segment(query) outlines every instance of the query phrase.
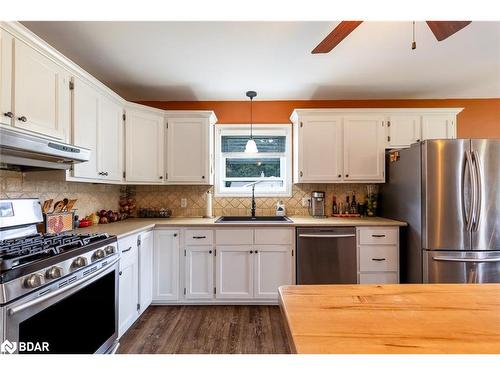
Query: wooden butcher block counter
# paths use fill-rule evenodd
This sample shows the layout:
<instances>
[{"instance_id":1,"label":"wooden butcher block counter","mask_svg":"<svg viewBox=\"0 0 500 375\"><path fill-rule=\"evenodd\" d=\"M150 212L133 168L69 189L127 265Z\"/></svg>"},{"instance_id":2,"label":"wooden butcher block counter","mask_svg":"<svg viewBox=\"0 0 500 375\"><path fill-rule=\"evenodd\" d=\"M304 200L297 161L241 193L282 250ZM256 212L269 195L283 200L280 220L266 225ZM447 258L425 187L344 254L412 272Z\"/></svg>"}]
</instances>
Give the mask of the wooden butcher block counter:
<instances>
[{"instance_id":1,"label":"wooden butcher block counter","mask_svg":"<svg viewBox=\"0 0 500 375\"><path fill-rule=\"evenodd\" d=\"M280 288L280 302L287 329L292 352L301 354L312 353L376 353L385 354L410 353L500 353L500 284L403 284L399 285L304 285L284 286Z\"/></svg>"}]
</instances>

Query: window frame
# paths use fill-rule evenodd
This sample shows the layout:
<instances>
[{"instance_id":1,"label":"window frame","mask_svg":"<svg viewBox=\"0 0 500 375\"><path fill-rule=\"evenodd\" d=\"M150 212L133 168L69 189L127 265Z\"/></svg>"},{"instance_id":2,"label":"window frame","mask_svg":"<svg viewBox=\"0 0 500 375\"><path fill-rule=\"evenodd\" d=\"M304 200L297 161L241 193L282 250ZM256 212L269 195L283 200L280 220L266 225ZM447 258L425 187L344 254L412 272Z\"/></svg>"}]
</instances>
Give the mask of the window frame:
<instances>
[{"instance_id":1,"label":"window frame","mask_svg":"<svg viewBox=\"0 0 500 375\"><path fill-rule=\"evenodd\" d=\"M292 197L292 152L291 145L292 141L291 124L253 124L253 136L268 135L277 135L286 136L284 157L281 153L261 153L260 155L267 158L280 157L280 170L282 177L284 184L284 191L276 192L267 191L263 192L255 191L255 197ZM239 190L231 192L224 189L225 173L225 158L237 158L241 157L243 153L225 153L224 157L221 150L222 144L222 135L250 135L250 128L249 124L226 124L224 125L216 125L215 130L215 176L214 197L251 197L251 189L247 192ZM285 165L283 169L283 162ZM233 179L238 180L238 178Z\"/></svg>"}]
</instances>

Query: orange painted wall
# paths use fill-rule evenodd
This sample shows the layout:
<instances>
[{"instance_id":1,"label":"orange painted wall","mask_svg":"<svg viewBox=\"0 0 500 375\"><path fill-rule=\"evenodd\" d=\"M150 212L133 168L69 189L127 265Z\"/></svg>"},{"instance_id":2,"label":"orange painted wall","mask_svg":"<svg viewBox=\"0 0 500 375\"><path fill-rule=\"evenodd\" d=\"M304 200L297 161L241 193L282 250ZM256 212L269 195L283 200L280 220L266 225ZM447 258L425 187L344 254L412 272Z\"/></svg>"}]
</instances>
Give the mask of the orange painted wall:
<instances>
[{"instance_id":1,"label":"orange painted wall","mask_svg":"<svg viewBox=\"0 0 500 375\"><path fill-rule=\"evenodd\" d=\"M254 123L289 123L289 118L292 111L297 108L370 108L439 107L461 107L465 109L458 115L457 124L457 132L459 138L500 138L500 98L493 99L442 99L374 100L308 100L286 101L255 101L253 109ZM250 118L249 101L145 101L139 103L163 109L178 110L214 110L217 116L219 124L242 123L248 123Z\"/></svg>"}]
</instances>

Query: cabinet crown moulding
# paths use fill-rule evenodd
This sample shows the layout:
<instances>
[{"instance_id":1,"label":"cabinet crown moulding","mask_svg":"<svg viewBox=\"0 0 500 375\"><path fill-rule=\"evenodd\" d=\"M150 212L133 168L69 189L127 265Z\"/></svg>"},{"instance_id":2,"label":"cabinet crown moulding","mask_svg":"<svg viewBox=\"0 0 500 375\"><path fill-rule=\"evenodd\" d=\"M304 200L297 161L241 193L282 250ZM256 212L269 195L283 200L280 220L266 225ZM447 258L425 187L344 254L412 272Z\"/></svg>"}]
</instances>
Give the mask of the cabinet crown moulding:
<instances>
[{"instance_id":1,"label":"cabinet crown moulding","mask_svg":"<svg viewBox=\"0 0 500 375\"><path fill-rule=\"evenodd\" d=\"M319 108L309 109L305 108L301 109L294 109L290 117L291 122L296 122L299 116L317 116L335 114L341 115L342 114L381 114L389 116L391 115L406 114L438 114L443 113L456 115L463 111L464 107L440 108L409 107L411 108Z\"/></svg>"}]
</instances>

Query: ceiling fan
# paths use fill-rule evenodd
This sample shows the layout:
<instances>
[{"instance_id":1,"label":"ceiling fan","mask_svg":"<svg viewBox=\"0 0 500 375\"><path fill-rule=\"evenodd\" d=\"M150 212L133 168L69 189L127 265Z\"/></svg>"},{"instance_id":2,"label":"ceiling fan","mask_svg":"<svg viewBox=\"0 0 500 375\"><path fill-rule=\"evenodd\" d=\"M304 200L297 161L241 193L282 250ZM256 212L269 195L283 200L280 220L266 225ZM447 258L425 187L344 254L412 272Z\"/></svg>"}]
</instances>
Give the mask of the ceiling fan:
<instances>
[{"instance_id":1,"label":"ceiling fan","mask_svg":"<svg viewBox=\"0 0 500 375\"><path fill-rule=\"evenodd\" d=\"M343 21L338 24L333 31L329 34L312 50L311 54L328 53L335 47L354 30L364 21ZM426 22L438 41L442 41L457 32L471 23L471 21L426 21Z\"/></svg>"}]
</instances>

